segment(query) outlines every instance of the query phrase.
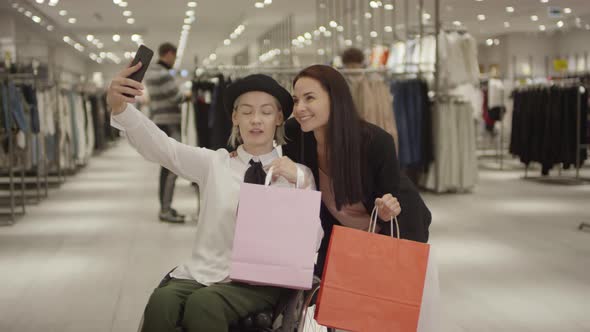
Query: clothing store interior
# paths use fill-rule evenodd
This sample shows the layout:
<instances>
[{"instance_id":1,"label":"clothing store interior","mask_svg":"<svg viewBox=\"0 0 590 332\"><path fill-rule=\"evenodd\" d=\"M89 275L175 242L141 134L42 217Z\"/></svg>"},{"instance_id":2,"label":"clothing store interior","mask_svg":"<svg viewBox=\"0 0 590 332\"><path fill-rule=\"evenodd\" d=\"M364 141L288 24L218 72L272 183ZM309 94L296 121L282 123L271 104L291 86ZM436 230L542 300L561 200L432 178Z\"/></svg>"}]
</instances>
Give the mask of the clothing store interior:
<instances>
[{"instance_id":1,"label":"clothing store interior","mask_svg":"<svg viewBox=\"0 0 590 332\"><path fill-rule=\"evenodd\" d=\"M590 130L590 0L196 0L1 0L0 9L0 332L146 331L229 332L359 331L520 332L590 331L590 209Z\"/></svg>"}]
</instances>

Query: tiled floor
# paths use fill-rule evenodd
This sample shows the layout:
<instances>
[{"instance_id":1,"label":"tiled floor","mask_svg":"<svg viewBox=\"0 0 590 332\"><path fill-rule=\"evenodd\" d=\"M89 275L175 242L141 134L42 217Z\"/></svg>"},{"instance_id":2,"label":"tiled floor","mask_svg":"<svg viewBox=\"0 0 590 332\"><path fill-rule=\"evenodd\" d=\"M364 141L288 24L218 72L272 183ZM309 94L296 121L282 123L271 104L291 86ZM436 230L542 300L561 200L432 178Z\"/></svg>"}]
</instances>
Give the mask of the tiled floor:
<instances>
[{"instance_id":1,"label":"tiled floor","mask_svg":"<svg viewBox=\"0 0 590 332\"><path fill-rule=\"evenodd\" d=\"M30 207L26 216L14 226L0 228L0 332L135 331L148 296L164 273L190 255L195 224L170 225L157 222L157 166L143 161L125 142L120 142L116 147L93 159L90 165L37 206ZM481 171L479 185L473 194L453 195L425 195L434 216L431 241L437 253L441 280L442 322L440 332L525 331L590 331L590 232L580 232L576 228L581 221L590 221L590 186L556 186L521 180L521 171ZM198 205L195 193L189 183L182 180L178 186L175 206L184 213L195 213Z\"/></svg>"}]
</instances>

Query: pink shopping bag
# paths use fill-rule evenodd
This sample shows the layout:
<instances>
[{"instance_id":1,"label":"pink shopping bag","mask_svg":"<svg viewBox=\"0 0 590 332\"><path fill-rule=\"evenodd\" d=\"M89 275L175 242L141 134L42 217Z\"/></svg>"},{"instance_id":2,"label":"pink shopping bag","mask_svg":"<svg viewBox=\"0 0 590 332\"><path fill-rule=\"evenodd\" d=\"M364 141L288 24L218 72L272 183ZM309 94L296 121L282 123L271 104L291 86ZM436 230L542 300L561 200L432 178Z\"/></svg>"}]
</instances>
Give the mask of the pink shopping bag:
<instances>
[{"instance_id":1,"label":"pink shopping bag","mask_svg":"<svg viewBox=\"0 0 590 332\"><path fill-rule=\"evenodd\" d=\"M241 185L238 211L234 239L230 272L230 279L234 281L296 289L308 289L312 287L314 265L318 236L318 229L321 225L319 217L321 200L321 193L317 191L272 187L268 186L273 171L269 171L265 186L245 183Z\"/></svg>"}]
</instances>

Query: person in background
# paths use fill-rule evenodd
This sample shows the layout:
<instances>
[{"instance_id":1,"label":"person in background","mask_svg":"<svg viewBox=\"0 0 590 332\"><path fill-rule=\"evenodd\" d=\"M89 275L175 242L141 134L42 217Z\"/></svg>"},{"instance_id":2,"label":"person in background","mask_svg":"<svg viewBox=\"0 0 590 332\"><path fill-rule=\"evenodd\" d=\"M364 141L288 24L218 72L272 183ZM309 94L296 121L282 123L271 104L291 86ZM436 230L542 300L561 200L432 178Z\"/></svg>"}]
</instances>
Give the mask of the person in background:
<instances>
[{"instance_id":1,"label":"person in background","mask_svg":"<svg viewBox=\"0 0 590 332\"><path fill-rule=\"evenodd\" d=\"M178 141L181 139L181 109L180 105L190 99L190 95L184 95L180 91L171 72L176 59L177 48L170 43L164 43L158 48L159 59L157 63L149 67L146 73L145 81L150 99L149 107L152 121L163 131L170 137ZM162 166L160 173L159 186L159 196L160 206L159 219L164 222L175 223L184 223L185 217L172 208L172 203L177 175Z\"/></svg>"},{"instance_id":2,"label":"person in background","mask_svg":"<svg viewBox=\"0 0 590 332\"><path fill-rule=\"evenodd\" d=\"M225 108L232 119L233 127L229 145L238 149L234 156L224 149L214 150L186 145L170 138L151 121L133 106L134 98L125 97L124 93L134 96L141 95L142 85L127 78L142 65L132 67L123 69L111 83L108 91L107 100L112 110L111 125L125 132L130 144L147 160L158 163L183 177L198 184L202 194L202 205L191 259L175 268L152 294L146 307L141 332L173 332L181 330L188 332L227 332L229 325L243 318L266 309L275 307L284 289L277 287L254 285L230 281L229 274L241 182L264 184L266 173L271 167L282 176L274 175L270 186L315 190L315 182L309 169L282 156L273 143L284 144L284 120L291 115L293 104L291 95L272 78L264 75L251 75L235 82L228 87L224 99ZM321 224L317 219L316 249L323 235ZM260 234L262 238L268 235Z\"/></svg>"},{"instance_id":3,"label":"person in background","mask_svg":"<svg viewBox=\"0 0 590 332\"><path fill-rule=\"evenodd\" d=\"M365 58L363 53L360 49L356 48L347 48L342 54L342 63L344 64L344 68L349 69L359 69L364 68L364 62Z\"/></svg>"}]
</instances>

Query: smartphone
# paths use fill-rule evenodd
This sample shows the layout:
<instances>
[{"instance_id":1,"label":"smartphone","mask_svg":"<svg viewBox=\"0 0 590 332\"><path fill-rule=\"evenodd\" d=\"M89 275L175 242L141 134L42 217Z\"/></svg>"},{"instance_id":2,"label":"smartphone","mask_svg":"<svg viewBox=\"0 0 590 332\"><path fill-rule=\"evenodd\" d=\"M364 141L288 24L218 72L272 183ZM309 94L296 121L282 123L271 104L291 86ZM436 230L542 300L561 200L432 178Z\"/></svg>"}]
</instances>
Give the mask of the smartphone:
<instances>
[{"instance_id":1,"label":"smartphone","mask_svg":"<svg viewBox=\"0 0 590 332\"><path fill-rule=\"evenodd\" d=\"M152 59L154 52L150 49L144 45L140 45L139 49L138 49L134 58L130 66L131 67L135 65L139 62L142 62L142 67L137 71L132 74L127 78L129 78L138 82L142 81ZM133 98L133 96L126 94L123 95Z\"/></svg>"}]
</instances>

